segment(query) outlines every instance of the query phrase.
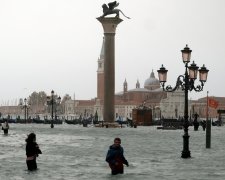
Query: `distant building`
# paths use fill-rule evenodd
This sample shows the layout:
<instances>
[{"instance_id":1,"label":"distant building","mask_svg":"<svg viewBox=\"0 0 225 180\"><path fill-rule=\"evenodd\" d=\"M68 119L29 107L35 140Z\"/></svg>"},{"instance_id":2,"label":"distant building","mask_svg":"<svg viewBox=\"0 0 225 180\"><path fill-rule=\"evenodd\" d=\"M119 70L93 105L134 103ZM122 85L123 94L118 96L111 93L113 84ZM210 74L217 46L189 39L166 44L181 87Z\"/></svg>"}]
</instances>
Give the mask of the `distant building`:
<instances>
[{"instance_id":1,"label":"distant building","mask_svg":"<svg viewBox=\"0 0 225 180\"><path fill-rule=\"evenodd\" d=\"M122 91L115 93L115 115L116 119L121 118L124 120L127 118L132 119L132 109L133 109L142 104L145 103L145 105L153 109L153 118L155 116L154 112L157 112L157 116L160 117L160 112L159 108L161 99L166 98L167 93L161 90L159 80L155 76L153 71L152 71L149 78L146 79L144 83L144 87L141 87L138 79L133 89L129 89L127 80L124 81ZM100 55L98 59L97 80L97 98L90 100L71 100L65 103L65 114L69 114L72 112L77 115L83 115L86 111L86 113L94 115L97 110L99 119L102 120L103 118L103 112L104 90L104 38Z\"/></svg>"},{"instance_id":2,"label":"distant building","mask_svg":"<svg viewBox=\"0 0 225 180\"><path fill-rule=\"evenodd\" d=\"M168 92L167 94L167 98L161 100L160 105L161 113L162 117L175 119L179 119L183 117L184 115L184 99L185 101L184 95L184 91L180 90L182 89L177 89L179 90L172 92ZM189 103L189 109L190 111L191 104L190 100Z\"/></svg>"},{"instance_id":3,"label":"distant building","mask_svg":"<svg viewBox=\"0 0 225 180\"><path fill-rule=\"evenodd\" d=\"M160 83L152 70L149 77L144 81L143 87L141 87L139 80L133 86L133 88L129 89L129 85L127 79L125 79L120 92L115 92L115 118L124 120L132 118L132 110L141 105L144 105L148 107L152 110L152 119L160 119L161 117L168 118L182 118L184 113L184 91L178 90L172 93L167 93L163 91L160 87ZM102 48L97 62L98 66L97 71L97 97L90 100L82 100L67 98L61 105L61 111L57 113L69 119L76 118L80 116L93 116L97 112L99 120L103 120L103 112L104 90L104 40L103 38ZM206 118L206 97L195 100L189 101L189 117L192 118L193 113L198 113L200 118ZM4 115L20 115L23 119L24 110L19 106L0 106L0 112ZM219 102L219 107L216 109L209 108L209 117L216 118L218 117L217 109L225 109L225 97L212 97ZM43 114L47 115L50 112L47 112L47 108L43 106L39 108ZM35 116L36 112L34 108L31 107L31 116Z\"/></svg>"},{"instance_id":4,"label":"distant building","mask_svg":"<svg viewBox=\"0 0 225 180\"><path fill-rule=\"evenodd\" d=\"M153 119L158 119L162 117L167 118L182 118L184 113L184 91L178 90L172 93L168 93L164 92L160 86L160 82L155 76L153 70L150 74L149 78L146 79L142 88L138 79L134 87L134 88L129 89L128 83L126 78L123 84L122 91L115 93L115 115L116 119L121 118L125 120L127 118L132 118L132 109L136 108L142 104L152 109L152 115ZM104 119L103 118L103 112L104 90L104 40L103 38L102 48L98 59L97 80L97 97L91 100L75 100L75 103L69 101L66 106L73 106L74 112L77 114L84 114L84 112L94 115L96 111L100 120ZM189 100L189 117L192 118L192 115L197 112L200 117L205 117L206 108L206 104L202 98L194 101ZM225 109L223 103L225 104L225 99L219 97L221 106L219 107ZM216 118L217 114L217 110L211 110L211 116Z\"/></svg>"},{"instance_id":5,"label":"distant building","mask_svg":"<svg viewBox=\"0 0 225 180\"><path fill-rule=\"evenodd\" d=\"M201 98L197 100L192 101L191 110L194 113L192 114L196 113L200 115L198 116L201 118L206 118L207 108L207 97L202 97L204 98ZM214 108L209 107L208 112L209 118L213 118L217 119L218 117L218 112L216 111L221 110L225 110L225 97L220 97L210 96L210 98L211 98L218 102L218 107L216 109Z\"/></svg>"}]
</instances>

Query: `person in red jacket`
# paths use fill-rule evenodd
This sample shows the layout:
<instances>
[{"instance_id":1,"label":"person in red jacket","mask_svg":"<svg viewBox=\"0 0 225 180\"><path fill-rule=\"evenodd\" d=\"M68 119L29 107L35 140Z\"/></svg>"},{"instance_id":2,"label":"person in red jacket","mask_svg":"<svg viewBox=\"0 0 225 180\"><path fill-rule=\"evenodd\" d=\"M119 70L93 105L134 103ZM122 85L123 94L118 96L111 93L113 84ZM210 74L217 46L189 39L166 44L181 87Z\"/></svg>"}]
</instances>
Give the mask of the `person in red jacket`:
<instances>
[{"instance_id":1,"label":"person in red jacket","mask_svg":"<svg viewBox=\"0 0 225 180\"><path fill-rule=\"evenodd\" d=\"M125 158L123 154L124 151L123 148L120 144L121 144L121 139L119 138L115 138L114 140L114 144L110 146L106 156L106 160L110 166L112 175L121 174L123 174L124 170L123 164L124 164L128 167L129 166L128 162Z\"/></svg>"},{"instance_id":2,"label":"person in red jacket","mask_svg":"<svg viewBox=\"0 0 225 180\"><path fill-rule=\"evenodd\" d=\"M36 142L36 137L35 133L30 133L27 138L26 141L27 142L26 147L26 157L27 155L26 162L28 170L32 171L37 169L36 156L37 158L39 154L42 154L41 150L39 148L38 144Z\"/></svg>"}]
</instances>

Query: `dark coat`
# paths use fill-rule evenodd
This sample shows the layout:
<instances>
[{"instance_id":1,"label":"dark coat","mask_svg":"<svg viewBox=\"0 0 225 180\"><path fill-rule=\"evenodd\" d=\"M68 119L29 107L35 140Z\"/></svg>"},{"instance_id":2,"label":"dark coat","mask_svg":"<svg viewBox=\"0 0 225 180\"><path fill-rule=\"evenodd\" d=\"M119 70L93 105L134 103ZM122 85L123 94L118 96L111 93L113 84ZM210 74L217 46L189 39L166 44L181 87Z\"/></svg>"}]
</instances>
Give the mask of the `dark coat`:
<instances>
[{"instance_id":1,"label":"dark coat","mask_svg":"<svg viewBox=\"0 0 225 180\"><path fill-rule=\"evenodd\" d=\"M109 148L106 158L107 163L108 162L113 174L123 173L123 164L127 165L128 167L128 162L125 158L123 154L124 151L122 147L120 146L111 145Z\"/></svg>"},{"instance_id":2,"label":"dark coat","mask_svg":"<svg viewBox=\"0 0 225 180\"><path fill-rule=\"evenodd\" d=\"M28 170L32 171L37 169L36 158L37 156L38 158L38 154L42 154L41 150L39 148L38 144L35 142L27 142L26 149L26 153L27 157L26 162L28 169Z\"/></svg>"},{"instance_id":3,"label":"dark coat","mask_svg":"<svg viewBox=\"0 0 225 180\"><path fill-rule=\"evenodd\" d=\"M35 142L28 142L26 146L26 153L27 157L32 157L30 156L38 157L38 154L42 154L41 150L39 148L38 144Z\"/></svg>"}]
</instances>

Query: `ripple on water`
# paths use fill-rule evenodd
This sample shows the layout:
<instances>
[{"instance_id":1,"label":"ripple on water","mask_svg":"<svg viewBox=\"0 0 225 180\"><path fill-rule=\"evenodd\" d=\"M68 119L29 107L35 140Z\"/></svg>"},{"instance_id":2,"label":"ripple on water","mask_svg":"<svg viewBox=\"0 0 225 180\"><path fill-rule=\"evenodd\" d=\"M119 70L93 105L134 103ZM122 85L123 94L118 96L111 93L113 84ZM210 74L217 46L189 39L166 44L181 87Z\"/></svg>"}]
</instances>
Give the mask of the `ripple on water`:
<instances>
[{"instance_id":1,"label":"ripple on water","mask_svg":"<svg viewBox=\"0 0 225 180\"><path fill-rule=\"evenodd\" d=\"M211 180L219 180L224 179L225 174L224 167L225 158L224 154L225 148L224 146L225 142L225 127L212 127L212 149L205 149L205 135L203 131L195 132L190 128L190 147L192 158L188 159L184 159L180 158L183 142L182 136L183 130L169 131L158 130L154 127L122 128L113 129L99 128L84 128L80 126L58 125L54 129L50 129L49 125L13 124L10 127L9 136L0 136L0 168L1 180L18 180L22 179L33 180L47 180L52 179L56 180L61 179L72 180L95 179L99 180L112 179L119 179L124 180L129 179L141 179L166 180L183 179L194 180L198 179ZM117 136L121 137L126 157L128 159L130 166L125 168L125 174L116 176L110 176L110 169L105 161L105 156L109 146L113 143L113 139ZM26 171L25 156L25 140L29 132L35 132L37 135L37 140L43 152L37 159L38 166L39 170L34 172Z\"/></svg>"}]
</instances>

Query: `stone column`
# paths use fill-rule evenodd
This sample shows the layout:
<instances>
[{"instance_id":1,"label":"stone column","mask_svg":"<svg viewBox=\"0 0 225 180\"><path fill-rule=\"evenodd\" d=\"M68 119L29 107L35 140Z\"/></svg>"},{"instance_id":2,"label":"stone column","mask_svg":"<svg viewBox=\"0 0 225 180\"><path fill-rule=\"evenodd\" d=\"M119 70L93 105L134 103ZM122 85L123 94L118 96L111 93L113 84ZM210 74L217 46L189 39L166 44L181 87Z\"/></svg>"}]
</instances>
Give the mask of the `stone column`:
<instances>
[{"instance_id":1,"label":"stone column","mask_svg":"<svg viewBox=\"0 0 225 180\"><path fill-rule=\"evenodd\" d=\"M100 21L103 27L104 31L104 36L105 40L104 49L105 58L104 63L104 95L103 120L107 123L113 123L115 119L115 106L114 108L115 102L114 98L115 94L115 33L117 25L121 22L122 22L122 19L115 17L106 18L104 17L100 17L96 20Z\"/></svg>"}]
</instances>

